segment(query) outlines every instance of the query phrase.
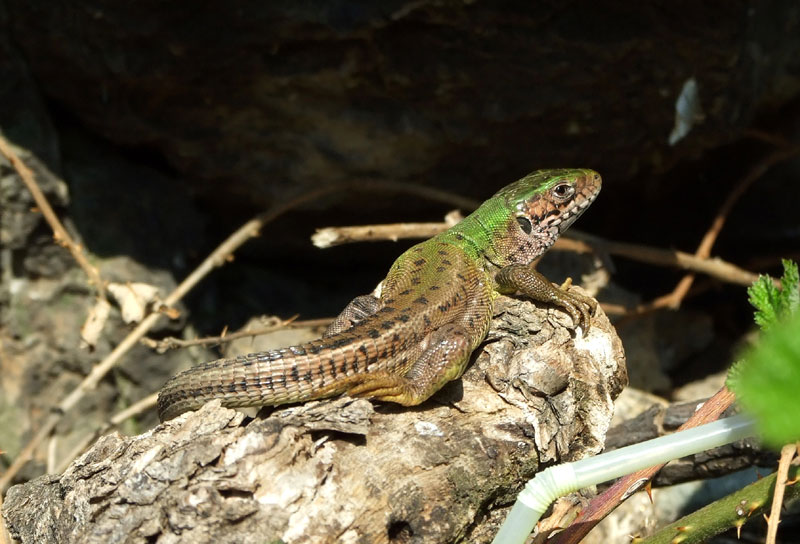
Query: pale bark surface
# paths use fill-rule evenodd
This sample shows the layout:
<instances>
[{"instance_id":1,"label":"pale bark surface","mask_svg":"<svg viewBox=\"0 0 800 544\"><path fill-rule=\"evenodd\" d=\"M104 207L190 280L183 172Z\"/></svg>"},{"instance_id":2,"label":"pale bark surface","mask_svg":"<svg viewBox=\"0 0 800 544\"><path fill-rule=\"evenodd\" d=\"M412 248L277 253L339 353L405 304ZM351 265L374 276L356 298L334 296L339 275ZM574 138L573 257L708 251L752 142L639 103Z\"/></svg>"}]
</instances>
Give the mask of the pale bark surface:
<instances>
[{"instance_id":1,"label":"pale bark surface","mask_svg":"<svg viewBox=\"0 0 800 544\"><path fill-rule=\"evenodd\" d=\"M105 436L60 476L46 476L9 490L3 510L11 533L23 542L248 542L327 543L488 541L502 513L492 510L509 503L521 484L543 464L590 455L601 449L613 410L612 402L627 382L622 345L604 314L597 315L586 337L564 327L570 320L561 312L510 299L500 299L490 338L462 379L450 385L423 406L411 409L344 398L279 409L250 420L241 414L212 403L136 437Z\"/></svg>"}]
</instances>

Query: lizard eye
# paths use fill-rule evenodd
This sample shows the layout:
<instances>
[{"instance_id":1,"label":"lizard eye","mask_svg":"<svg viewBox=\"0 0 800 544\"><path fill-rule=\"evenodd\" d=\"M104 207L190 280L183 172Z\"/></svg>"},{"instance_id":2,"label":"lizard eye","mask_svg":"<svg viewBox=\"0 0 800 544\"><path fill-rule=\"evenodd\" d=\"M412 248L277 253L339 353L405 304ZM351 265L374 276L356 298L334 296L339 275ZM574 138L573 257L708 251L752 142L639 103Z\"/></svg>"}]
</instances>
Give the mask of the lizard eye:
<instances>
[{"instance_id":1,"label":"lizard eye","mask_svg":"<svg viewBox=\"0 0 800 544\"><path fill-rule=\"evenodd\" d=\"M557 198L561 200L565 200L573 195L576 189L571 185L567 183L562 183L552 188L552 194Z\"/></svg>"},{"instance_id":2,"label":"lizard eye","mask_svg":"<svg viewBox=\"0 0 800 544\"><path fill-rule=\"evenodd\" d=\"M532 226L531 222L527 217L521 216L517 216L516 219L521 229L527 234L531 234L532 230Z\"/></svg>"}]
</instances>

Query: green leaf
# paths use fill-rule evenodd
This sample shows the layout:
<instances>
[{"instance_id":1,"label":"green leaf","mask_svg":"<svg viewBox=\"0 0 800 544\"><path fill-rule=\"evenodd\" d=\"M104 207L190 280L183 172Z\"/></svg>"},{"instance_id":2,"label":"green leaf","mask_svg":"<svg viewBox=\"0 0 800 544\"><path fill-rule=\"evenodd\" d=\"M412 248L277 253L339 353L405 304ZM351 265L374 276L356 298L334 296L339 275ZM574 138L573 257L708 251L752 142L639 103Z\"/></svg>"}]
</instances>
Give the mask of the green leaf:
<instances>
[{"instance_id":1,"label":"green leaf","mask_svg":"<svg viewBox=\"0 0 800 544\"><path fill-rule=\"evenodd\" d=\"M756 323L764 330L768 329L797 311L800 306L800 282L798 278L798 265L790 260L783 260L784 273L781 280L782 288L776 287L772 279L768 276L760 276L748 290L749 300L756 310L754 317Z\"/></svg>"},{"instance_id":2,"label":"green leaf","mask_svg":"<svg viewBox=\"0 0 800 544\"><path fill-rule=\"evenodd\" d=\"M766 443L777 448L786 443L800 439L800 310L800 281L797 263L783 259L784 272L779 289L768 276L761 276L748 290L749 300L756 310L753 318L763 331L758 343L747 350L742 359L734 364L729 372L727 384L734 391L743 408L757 417L760 431Z\"/></svg>"},{"instance_id":3,"label":"green leaf","mask_svg":"<svg viewBox=\"0 0 800 544\"><path fill-rule=\"evenodd\" d=\"M783 260L784 271L784 275L782 279L783 293L783 301L788 313L796 313L800 308L800 276L798 273L798 264L789 260Z\"/></svg>"},{"instance_id":4,"label":"green leaf","mask_svg":"<svg viewBox=\"0 0 800 544\"><path fill-rule=\"evenodd\" d=\"M787 443L800 440L800 312L796 312L787 320L775 323L763 335L757 345L746 351L742 362L736 364L729 375L728 385L734 390L741 405L758 419L760 432L766 444L778 448Z\"/></svg>"}]
</instances>

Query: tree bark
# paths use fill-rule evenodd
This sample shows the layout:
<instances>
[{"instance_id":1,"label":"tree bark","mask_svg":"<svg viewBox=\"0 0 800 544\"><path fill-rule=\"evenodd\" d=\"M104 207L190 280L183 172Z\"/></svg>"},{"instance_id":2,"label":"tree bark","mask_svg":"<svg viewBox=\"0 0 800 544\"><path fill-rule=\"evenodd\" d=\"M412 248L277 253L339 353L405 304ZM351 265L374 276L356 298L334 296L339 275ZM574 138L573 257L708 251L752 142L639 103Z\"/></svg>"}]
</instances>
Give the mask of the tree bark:
<instances>
[{"instance_id":1,"label":"tree bark","mask_svg":"<svg viewBox=\"0 0 800 544\"><path fill-rule=\"evenodd\" d=\"M11 534L22 542L164 542L409 543L488 542L502 517L492 510L510 503L521 486L545 464L596 454L603 446L615 399L627 382L622 343L600 309L586 335L572 330L570 318L557 309L538 308L531 303L502 297L497 302L495 319L488 338L462 379L448 385L429 402L411 409L346 397L279 409L266 409L253 419L213 402L136 437L105 436L61 475L49 475L10 489L3 509Z\"/></svg>"}]
</instances>

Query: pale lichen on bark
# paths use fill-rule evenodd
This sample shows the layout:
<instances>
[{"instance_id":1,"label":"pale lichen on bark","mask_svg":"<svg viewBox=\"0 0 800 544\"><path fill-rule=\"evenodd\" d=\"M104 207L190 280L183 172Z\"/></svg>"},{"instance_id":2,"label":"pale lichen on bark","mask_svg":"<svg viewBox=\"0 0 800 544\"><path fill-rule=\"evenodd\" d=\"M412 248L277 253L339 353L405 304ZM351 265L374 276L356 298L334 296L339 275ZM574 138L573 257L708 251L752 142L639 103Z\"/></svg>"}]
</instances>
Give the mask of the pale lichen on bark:
<instances>
[{"instance_id":1,"label":"pale lichen on bark","mask_svg":"<svg viewBox=\"0 0 800 544\"><path fill-rule=\"evenodd\" d=\"M600 310L586 336L564 327L570 320L558 310L506 298L499 299L492 331L462 379L450 384L423 406L411 408L344 398L266 411L254 419L212 403L136 437L105 436L60 476L46 476L9 490L3 512L13 536L24 542L210 542L262 543L282 540L288 543L371 542L486 542L498 517L491 512L508 503L523 482L543 464L595 454L602 446L616 397L626 382L623 351L614 330Z\"/></svg>"}]
</instances>

